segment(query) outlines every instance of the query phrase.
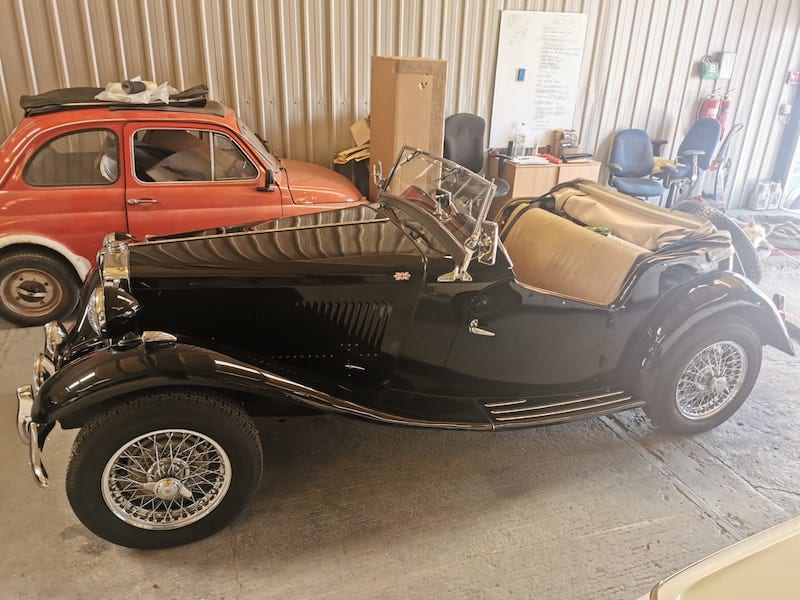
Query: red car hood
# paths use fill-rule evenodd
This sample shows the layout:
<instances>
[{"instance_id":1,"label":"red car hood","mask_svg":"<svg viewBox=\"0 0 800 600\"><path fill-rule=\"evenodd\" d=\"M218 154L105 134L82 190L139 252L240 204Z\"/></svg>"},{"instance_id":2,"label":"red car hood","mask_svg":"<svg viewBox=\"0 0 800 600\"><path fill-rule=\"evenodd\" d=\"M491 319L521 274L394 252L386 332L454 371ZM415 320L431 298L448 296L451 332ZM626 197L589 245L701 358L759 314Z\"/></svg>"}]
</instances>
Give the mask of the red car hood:
<instances>
[{"instance_id":1,"label":"red car hood","mask_svg":"<svg viewBox=\"0 0 800 600\"><path fill-rule=\"evenodd\" d=\"M298 204L311 203L315 204L345 202L364 201L364 197L359 191L347 178L331 169L307 162L286 159L282 159L281 163L285 166L288 176L288 185L291 190L294 202Z\"/></svg>"}]
</instances>

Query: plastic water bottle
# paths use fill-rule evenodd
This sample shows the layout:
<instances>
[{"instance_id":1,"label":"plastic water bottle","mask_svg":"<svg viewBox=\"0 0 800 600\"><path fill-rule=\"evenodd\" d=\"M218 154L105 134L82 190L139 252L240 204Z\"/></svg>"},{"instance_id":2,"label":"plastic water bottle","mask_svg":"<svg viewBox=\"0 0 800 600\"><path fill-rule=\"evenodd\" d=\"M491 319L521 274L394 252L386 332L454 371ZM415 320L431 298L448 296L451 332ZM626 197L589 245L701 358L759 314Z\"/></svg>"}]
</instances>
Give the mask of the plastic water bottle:
<instances>
[{"instance_id":1,"label":"plastic water bottle","mask_svg":"<svg viewBox=\"0 0 800 600\"><path fill-rule=\"evenodd\" d=\"M525 123L521 121L516 128L514 139L514 156L524 156L527 139L527 129Z\"/></svg>"},{"instance_id":2,"label":"plastic water bottle","mask_svg":"<svg viewBox=\"0 0 800 600\"><path fill-rule=\"evenodd\" d=\"M775 209L780 208L781 204L782 192L782 187L780 182L776 181L770 181L769 186L769 200L768 209Z\"/></svg>"},{"instance_id":3,"label":"plastic water bottle","mask_svg":"<svg viewBox=\"0 0 800 600\"><path fill-rule=\"evenodd\" d=\"M770 182L766 180L759 180L751 196L749 206L753 210L763 210L768 209L770 197Z\"/></svg>"}]
</instances>

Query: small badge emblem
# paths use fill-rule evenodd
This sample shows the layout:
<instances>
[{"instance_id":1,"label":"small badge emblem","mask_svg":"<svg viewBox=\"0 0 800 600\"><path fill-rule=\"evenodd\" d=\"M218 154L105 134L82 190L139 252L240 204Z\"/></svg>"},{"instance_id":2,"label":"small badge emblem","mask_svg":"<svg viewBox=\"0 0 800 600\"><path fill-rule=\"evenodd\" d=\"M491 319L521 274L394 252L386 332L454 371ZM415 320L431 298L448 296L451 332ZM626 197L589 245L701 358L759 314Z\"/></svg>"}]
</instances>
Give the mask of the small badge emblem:
<instances>
[{"instance_id":1,"label":"small badge emblem","mask_svg":"<svg viewBox=\"0 0 800 600\"><path fill-rule=\"evenodd\" d=\"M395 272L394 275L394 280L397 281L409 281L412 275L408 272Z\"/></svg>"}]
</instances>

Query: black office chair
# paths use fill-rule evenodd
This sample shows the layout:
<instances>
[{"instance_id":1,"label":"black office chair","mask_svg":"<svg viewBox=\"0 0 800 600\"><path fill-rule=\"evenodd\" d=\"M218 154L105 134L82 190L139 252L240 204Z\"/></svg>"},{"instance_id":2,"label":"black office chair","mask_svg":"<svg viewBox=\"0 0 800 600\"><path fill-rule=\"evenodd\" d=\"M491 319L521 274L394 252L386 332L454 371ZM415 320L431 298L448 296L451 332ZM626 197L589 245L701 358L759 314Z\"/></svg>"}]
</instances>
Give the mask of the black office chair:
<instances>
[{"instance_id":1,"label":"black office chair","mask_svg":"<svg viewBox=\"0 0 800 600\"><path fill-rule=\"evenodd\" d=\"M645 131L637 129L626 129L617 133L612 144L609 163L609 185L626 194L640 198L661 197L664 190L662 182L652 179L651 175L654 164L652 143L650 137Z\"/></svg>"},{"instance_id":2,"label":"black office chair","mask_svg":"<svg viewBox=\"0 0 800 600\"><path fill-rule=\"evenodd\" d=\"M694 123L678 148L676 160L677 166L666 165L662 167L661 172L658 176L664 181L664 186L670 190L666 203L666 207L671 207L677 194L693 187L699 176L709 168L721 135L721 124L716 119L708 118L701 118Z\"/></svg>"},{"instance_id":3,"label":"black office chair","mask_svg":"<svg viewBox=\"0 0 800 600\"><path fill-rule=\"evenodd\" d=\"M452 161L474 172L478 173L483 168L485 147L484 143L485 121L480 116L468 113L459 113L445 118L444 145L444 158ZM498 178L493 181L496 186L495 198L500 198L508 194L510 187L507 181Z\"/></svg>"}]
</instances>

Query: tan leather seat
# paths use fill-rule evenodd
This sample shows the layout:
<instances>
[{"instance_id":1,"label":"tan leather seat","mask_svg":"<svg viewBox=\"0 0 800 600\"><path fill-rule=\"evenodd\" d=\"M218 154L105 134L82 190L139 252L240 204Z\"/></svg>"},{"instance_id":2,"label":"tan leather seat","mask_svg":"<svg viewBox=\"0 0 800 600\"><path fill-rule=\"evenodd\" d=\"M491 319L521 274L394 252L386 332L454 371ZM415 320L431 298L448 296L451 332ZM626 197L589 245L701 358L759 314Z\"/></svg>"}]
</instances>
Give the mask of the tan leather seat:
<instances>
[{"instance_id":1,"label":"tan leather seat","mask_svg":"<svg viewBox=\"0 0 800 600\"><path fill-rule=\"evenodd\" d=\"M526 211L521 215L507 234L503 243L513 263L513 270L518 281L525 285L555 294L598 305L609 305L618 297L624 282L637 259L649 251L617 238L604 236L537 207Z\"/></svg>"}]
</instances>

